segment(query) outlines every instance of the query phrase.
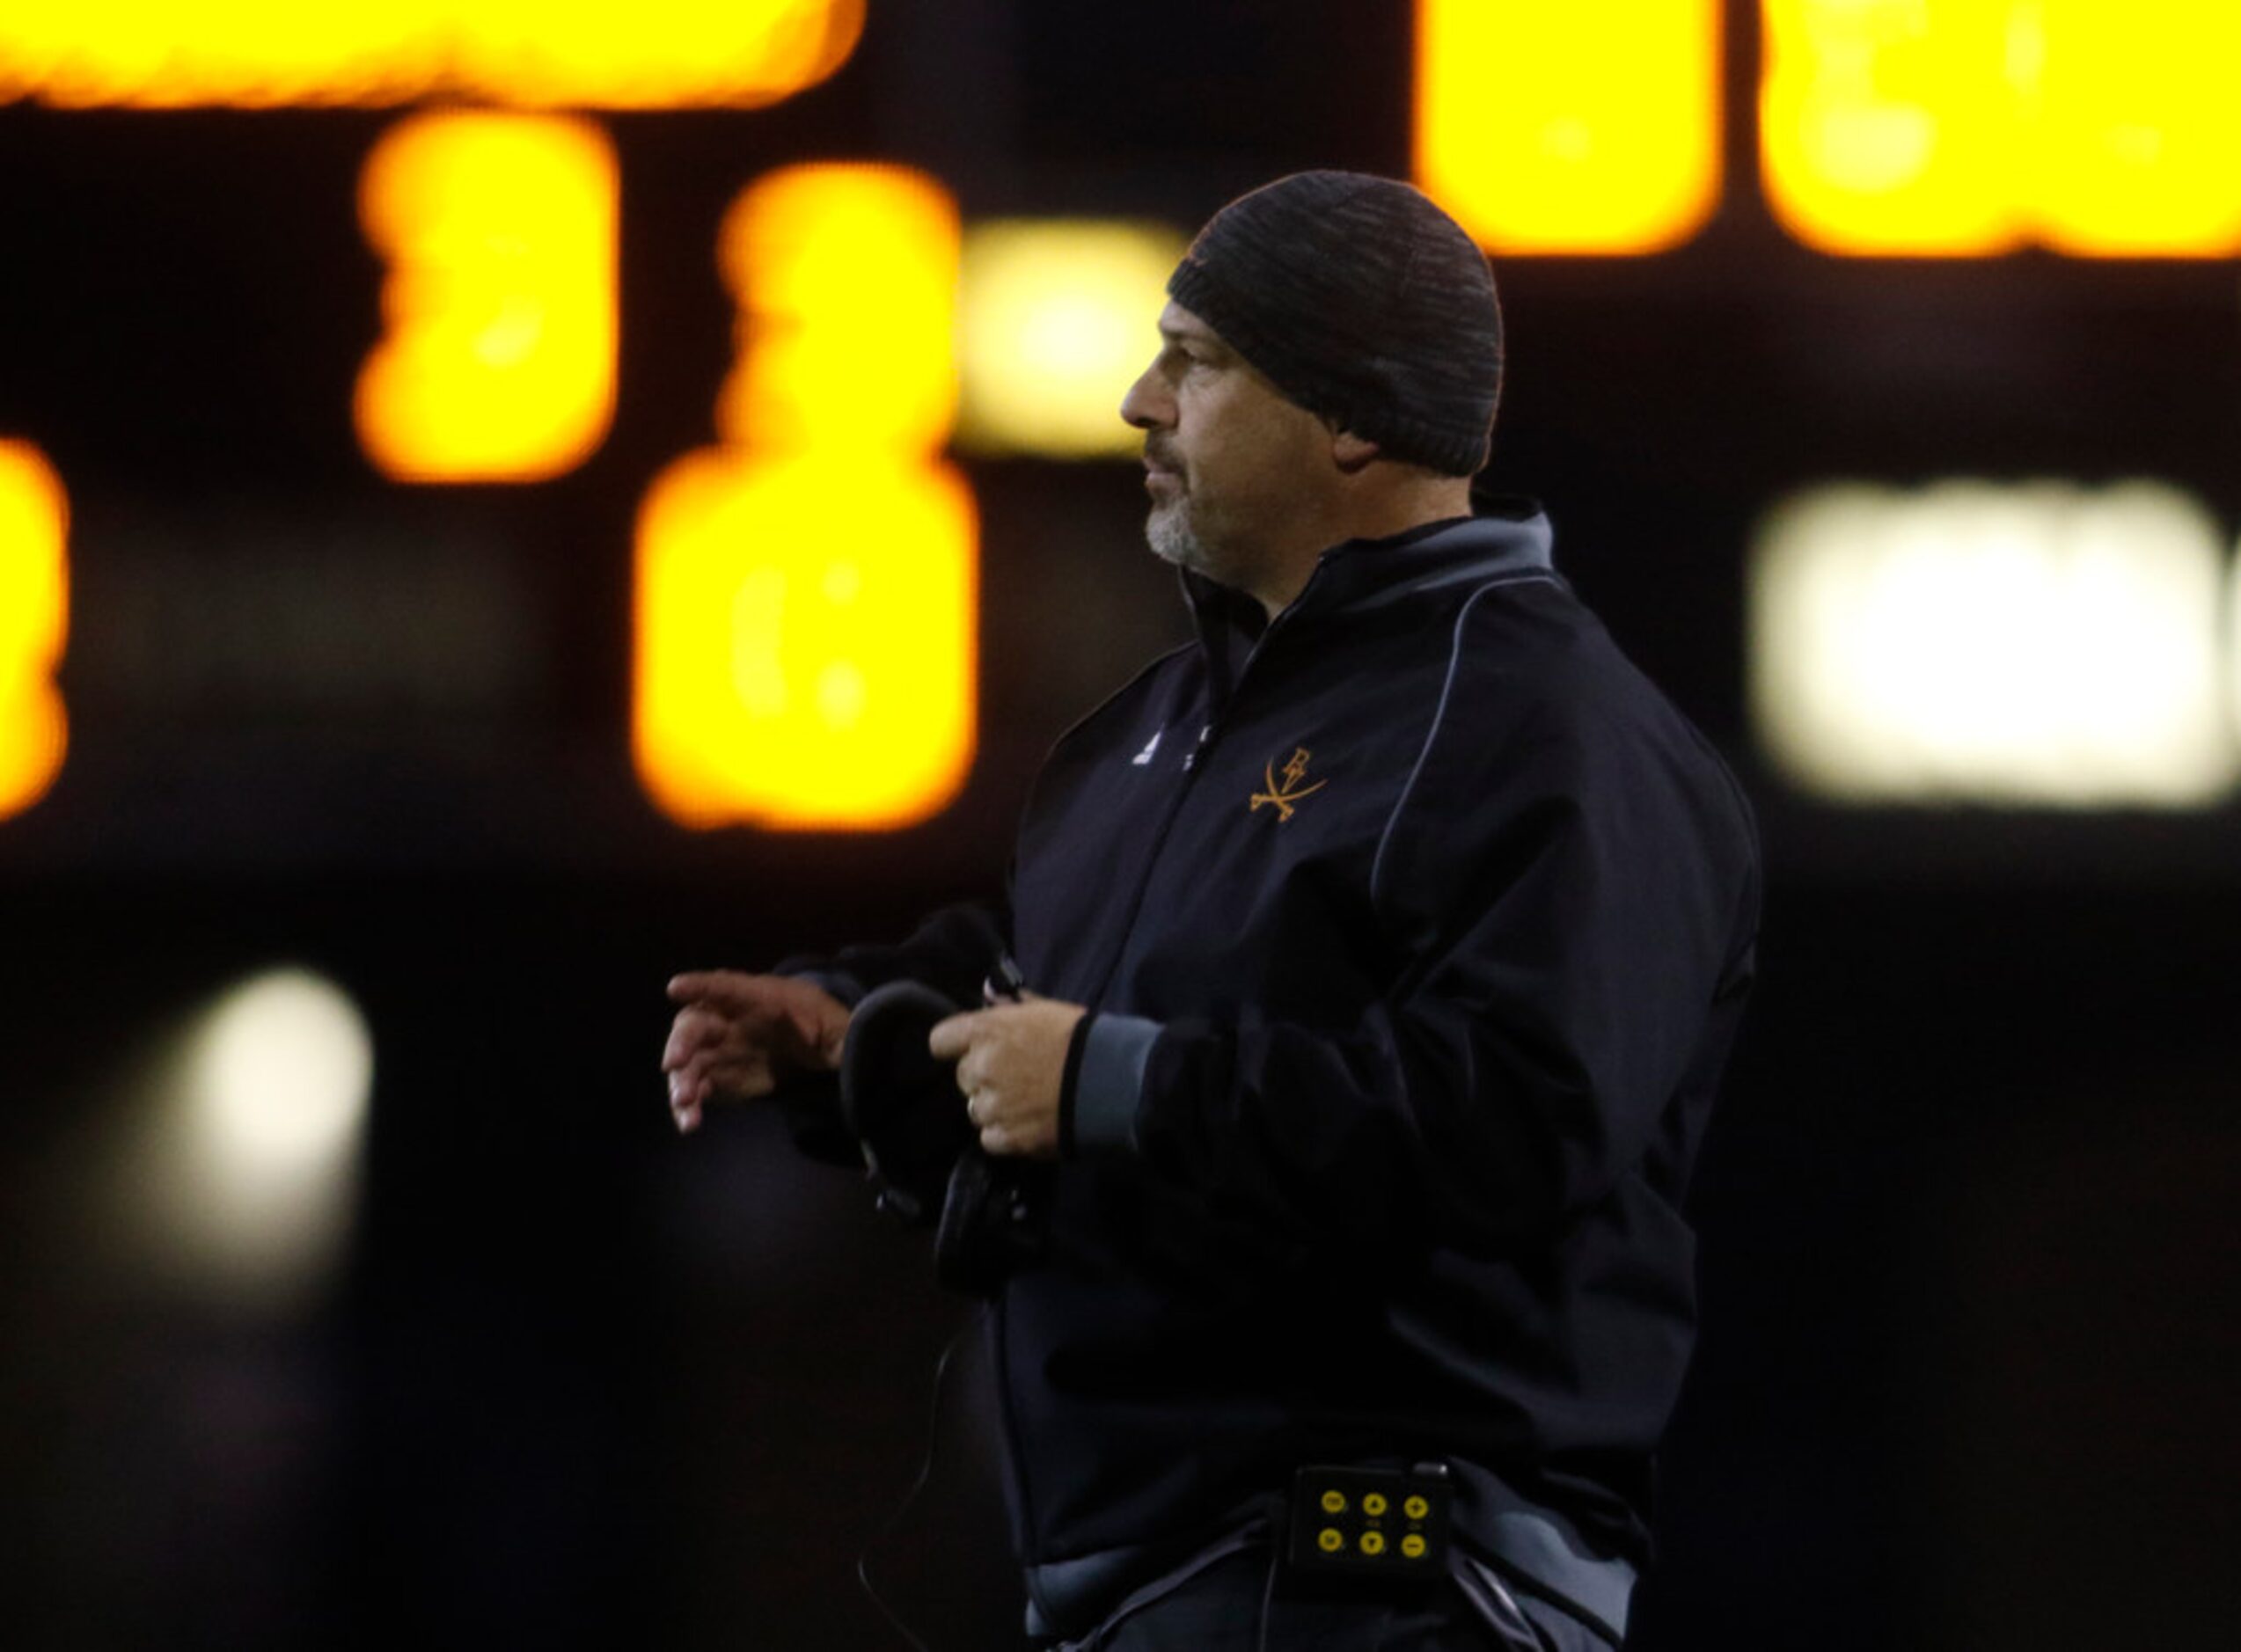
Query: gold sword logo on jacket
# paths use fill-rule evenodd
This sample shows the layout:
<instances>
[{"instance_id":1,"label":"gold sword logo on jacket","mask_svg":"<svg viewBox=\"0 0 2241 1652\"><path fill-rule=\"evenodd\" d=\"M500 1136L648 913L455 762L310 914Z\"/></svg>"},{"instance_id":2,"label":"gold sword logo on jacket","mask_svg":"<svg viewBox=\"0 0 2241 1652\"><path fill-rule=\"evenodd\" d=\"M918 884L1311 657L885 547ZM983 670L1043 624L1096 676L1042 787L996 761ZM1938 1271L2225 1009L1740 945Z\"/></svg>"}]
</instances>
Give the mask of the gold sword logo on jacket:
<instances>
[{"instance_id":1,"label":"gold sword logo on jacket","mask_svg":"<svg viewBox=\"0 0 2241 1652\"><path fill-rule=\"evenodd\" d=\"M1281 785L1274 772L1272 760L1263 767L1268 790L1251 795L1248 812L1256 811L1263 805L1273 806L1278 812L1279 823L1290 820L1300 800L1320 790L1329 782L1326 779L1302 786L1311 754L1308 749L1300 746L1294 750L1283 772Z\"/></svg>"}]
</instances>

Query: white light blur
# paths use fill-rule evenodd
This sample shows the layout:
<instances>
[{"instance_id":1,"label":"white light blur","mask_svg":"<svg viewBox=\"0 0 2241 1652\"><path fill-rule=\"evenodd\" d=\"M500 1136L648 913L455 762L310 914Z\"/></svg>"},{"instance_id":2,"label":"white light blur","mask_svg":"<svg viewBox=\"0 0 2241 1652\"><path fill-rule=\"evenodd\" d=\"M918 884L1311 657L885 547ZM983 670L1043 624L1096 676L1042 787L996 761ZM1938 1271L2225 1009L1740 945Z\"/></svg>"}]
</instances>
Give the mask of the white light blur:
<instances>
[{"instance_id":1,"label":"white light blur","mask_svg":"<svg viewBox=\"0 0 2241 1652\"><path fill-rule=\"evenodd\" d=\"M962 250L958 312L959 439L974 450L1073 458L1137 453L1142 437L1118 417L1119 400L1160 347L1155 323L1164 302L1164 284L1187 243L1165 225L1117 220L1022 220L985 221L968 229Z\"/></svg>"},{"instance_id":2,"label":"white light blur","mask_svg":"<svg viewBox=\"0 0 2241 1652\"><path fill-rule=\"evenodd\" d=\"M157 1091L157 1107L130 1180L143 1228L157 1241L160 1270L188 1284L248 1305L272 1305L299 1300L331 1276L355 1216L361 1150L372 1084L374 1047L364 1019L345 992L317 974L289 968L262 974L228 990L194 1020Z\"/></svg>"},{"instance_id":3,"label":"white light blur","mask_svg":"<svg viewBox=\"0 0 2241 1652\"><path fill-rule=\"evenodd\" d=\"M197 1042L192 1083L212 1151L240 1181L289 1183L319 1174L351 1150L364 1118L372 1075L371 1038L354 1004L336 986L308 972L283 969L238 986L212 1011Z\"/></svg>"},{"instance_id":4,"label":"white light blur","mask_svg":"<svg viewBox=\"0 0 2241 1652\"><path fill-rule=\"evenodd\" d=\"M2168 486L2137 481L2094 491L2054 481L2010 486L1957 480L1911 493L1866 486L1833 485L1794 497L1769 515L1754 545L1749 578L1751 697L1759 738L1778 767L1802 789L1836 801L1978 803L2016 807L2192 808L2215 804L2241 776L2241 755L2228 713L2220 620L2225 558L2222 533L2202 505Z\"/></svg>"}]
</instances>

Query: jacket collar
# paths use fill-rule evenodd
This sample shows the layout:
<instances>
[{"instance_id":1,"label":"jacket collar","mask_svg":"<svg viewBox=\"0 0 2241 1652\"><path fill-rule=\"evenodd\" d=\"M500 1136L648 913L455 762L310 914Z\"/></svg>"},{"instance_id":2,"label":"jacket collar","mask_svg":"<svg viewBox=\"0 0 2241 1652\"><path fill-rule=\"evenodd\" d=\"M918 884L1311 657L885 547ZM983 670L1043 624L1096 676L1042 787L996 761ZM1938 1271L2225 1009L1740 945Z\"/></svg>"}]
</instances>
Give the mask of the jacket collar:
<instances>
[{"instance_id":1,"label":"jacket collar","mask_svg":"<svg viewBox=\"0 0 2241 1652\"><path fill-rule=\"evenodd\" d=\"M1324 552L1299 596L1271 621L1255 598L1185 569L1180 575L1213 677L1224 689L1234 677L1235 668L1271 627L1280 625L1288 632L1313 628L1337 617L1363 614L1445 587L1478 585L1522 575L1556 580L1551 558L1552 530L1538 502L1520 497L1482 495L1475 499L1478 515L1421 526L1389 538L1346 540Z\"/></svg>"}]
</instances>

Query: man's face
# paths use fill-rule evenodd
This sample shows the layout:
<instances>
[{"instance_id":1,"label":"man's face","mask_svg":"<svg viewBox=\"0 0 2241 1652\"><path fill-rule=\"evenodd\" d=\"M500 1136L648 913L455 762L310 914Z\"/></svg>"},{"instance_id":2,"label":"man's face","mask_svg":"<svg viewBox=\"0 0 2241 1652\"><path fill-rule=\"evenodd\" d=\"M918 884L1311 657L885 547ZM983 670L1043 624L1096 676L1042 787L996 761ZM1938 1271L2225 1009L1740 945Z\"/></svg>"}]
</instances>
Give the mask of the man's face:
<instances>
[{"instance_id":1,"label":"man's face","mask_svg":"<svg viewBox=\"0 0 2241 1652\"><path fill-rule=\"evenodd\" d=\"M1271 574L1295 563L1303 543L1309 554L1322 548L1319 536L1332 433L1322 419L1288 399L1192 312L1170 301L1159 319L1163 348L1124 397L1122 417L1145 432L1144 456L1151 506L1146 535L1157 555L1235 588L1261 595Z\"/></svg>"}]
</instances>

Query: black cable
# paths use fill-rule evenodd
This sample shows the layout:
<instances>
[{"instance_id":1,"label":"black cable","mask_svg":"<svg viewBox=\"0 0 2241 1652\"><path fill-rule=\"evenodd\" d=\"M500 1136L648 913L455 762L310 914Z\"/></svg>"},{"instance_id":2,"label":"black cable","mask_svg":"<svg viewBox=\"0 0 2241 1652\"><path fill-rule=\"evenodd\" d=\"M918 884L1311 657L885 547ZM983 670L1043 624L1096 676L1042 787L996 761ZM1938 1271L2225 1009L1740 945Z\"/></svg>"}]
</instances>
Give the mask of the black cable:
<instances>
[{"instance_id":1,"label":"black cable","mask_svg":"<svg viewBox=\"0 0 2241 1652\"><path fill-rule=\"evenodd\" d=\"M1261 1604L1260 1616L1256 1638L1258 1652L1267 1652L1273 1595L1278 1568L1282 1555L1281 1532L1279 1528L1271 1531L1270 1561Z\"/></svg>"},{"instance_id":2,"label":"black cable","mask_svg":"<svg viewBox=\"0 0 2241 1652\"><path fill-rule=\"evenodd\" d=\"M925 1456L917 1477L893 1513L857 1558L856 1575L861 1586L888 1622L916 1652L932 1652L881 1594L872 1579L869 1566L871 1555L892 1538L930 1480L936 1459L942 1394L952 1359L967 1334L978 1327L985 1310L984 1306L955 1332L939 1356L934 1370L927 1443Z\"/></svg>"}]
</instances>

